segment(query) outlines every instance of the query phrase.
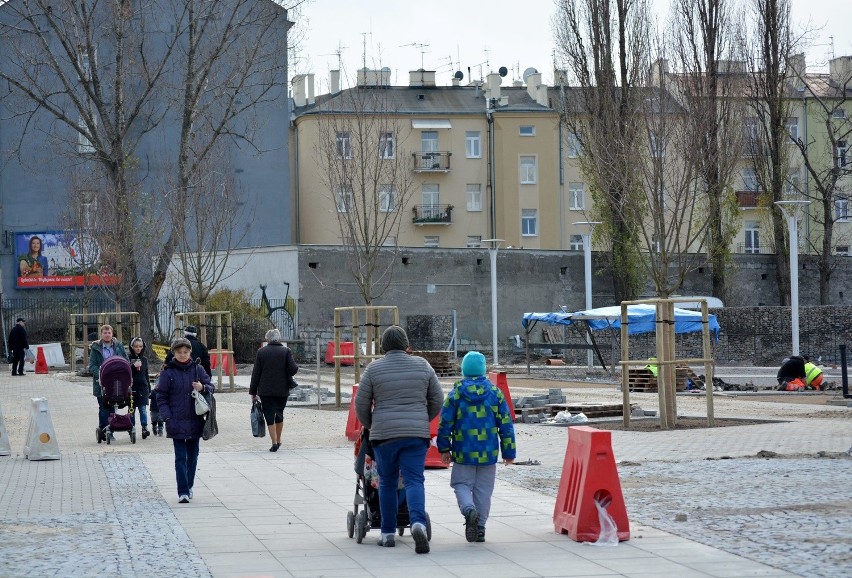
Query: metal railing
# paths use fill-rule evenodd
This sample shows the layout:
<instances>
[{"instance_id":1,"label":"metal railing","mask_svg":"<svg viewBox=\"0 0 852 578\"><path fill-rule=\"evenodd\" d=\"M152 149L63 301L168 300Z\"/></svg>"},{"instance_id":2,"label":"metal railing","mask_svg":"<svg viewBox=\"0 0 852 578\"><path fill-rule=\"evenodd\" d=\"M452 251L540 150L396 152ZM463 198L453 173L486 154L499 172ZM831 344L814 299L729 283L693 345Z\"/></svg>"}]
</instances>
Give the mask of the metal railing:
<instances>
[{"instance_id":1,"label":"metal railing","mask_svg":"<svg viewBox=\"0 0 852 578\"><path fill-rule=\"evenodd\" d=\"M412 223L420 225L433 224L440 224L444 225L452 223L452 213L453 205L448 205L430 204L428 205L416 205L412 207L413 215Z\"/></svg>"},{"instance_id":2,"label":"metal railing","mask_svg":"<svg viewBox=\"0 0 852 578\"><path fill-rule=\"evenodd\" d=\"M413 161L413 170L417 172L450 172L450 162L451 152L437 152L426 152L412 153Z\"/></svg>"}]
</instances>

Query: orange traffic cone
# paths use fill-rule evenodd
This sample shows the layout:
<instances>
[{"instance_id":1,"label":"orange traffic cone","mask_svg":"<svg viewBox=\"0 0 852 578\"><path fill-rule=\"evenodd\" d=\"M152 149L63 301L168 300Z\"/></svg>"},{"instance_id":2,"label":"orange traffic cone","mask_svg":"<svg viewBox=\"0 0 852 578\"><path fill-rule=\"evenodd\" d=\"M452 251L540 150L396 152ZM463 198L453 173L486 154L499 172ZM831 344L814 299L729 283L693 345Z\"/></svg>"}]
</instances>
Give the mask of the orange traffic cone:
<instances>
[{"instance_id":1,"label":"orange traffic cone","mask_svg":"<svg viewBox=\"0 0 852 578\"><path fill-rule=\"evenodd\" d=\"M42 347L38 347L37 352L35 368L35 374L48 374L49 372L44 352Z\"/></svg>"}]
</instances>

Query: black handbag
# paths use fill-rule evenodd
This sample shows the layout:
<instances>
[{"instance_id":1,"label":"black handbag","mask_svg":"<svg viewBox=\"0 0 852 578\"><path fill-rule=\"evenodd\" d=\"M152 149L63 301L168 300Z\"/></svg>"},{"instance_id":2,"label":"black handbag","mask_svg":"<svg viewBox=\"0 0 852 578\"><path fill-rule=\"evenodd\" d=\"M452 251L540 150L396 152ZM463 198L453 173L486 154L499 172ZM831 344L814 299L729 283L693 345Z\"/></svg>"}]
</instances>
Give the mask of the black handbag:
<instances>
[{"instance_id":1,"label":"black handbag","mask_svg":"<svg viewBox=\"0 0 852 578\"><path fill-rule=\"evenodd\" d=\"M252 436L260 438L265 437L266 433L266 425L262 410L262 406L260 400L256 399L253 403L250 412L250 416L252 432Z\"/></svg>"},{"instance_id":2,"label":"black handbag","mask_svg":"<svg viewBox=\"0 0 852 578\"><path fill-rule=\"evenodd\" d=\"M218 434L218 426L216 416L216 404L215 399L212 393L204 393L203 395L211 410L206 415L206 417L202 435L202 440L210 440Z\"/></svg>"}]
</instances>

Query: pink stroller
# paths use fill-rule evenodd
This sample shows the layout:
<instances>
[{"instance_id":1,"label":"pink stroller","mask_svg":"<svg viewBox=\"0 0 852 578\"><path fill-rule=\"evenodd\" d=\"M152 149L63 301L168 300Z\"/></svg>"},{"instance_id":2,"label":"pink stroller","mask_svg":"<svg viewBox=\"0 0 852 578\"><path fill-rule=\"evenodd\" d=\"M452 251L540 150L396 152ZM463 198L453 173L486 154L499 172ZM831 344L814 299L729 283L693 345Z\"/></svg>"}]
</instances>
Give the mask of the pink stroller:
<instances>
[{"instance_id":1,"label":"pink stroller","mask_svg":"<svg viewBox=\"0 0 852 578\"><path fill-rule=\"evenodd\" d=\"M97 439L98 443L105 441L109 445L112 437L110 433L125 431L129 432L131 443L136 443L136 432L132 420L132 415L135 410L133 406L131 365L128 360L120 356L113 356L104 361L100 368L99 379L104 403L111 406L107 427L103 429L97 428ZM119 414L117 409L128 407L127 413Z\"/></svg>"}]
</instances>

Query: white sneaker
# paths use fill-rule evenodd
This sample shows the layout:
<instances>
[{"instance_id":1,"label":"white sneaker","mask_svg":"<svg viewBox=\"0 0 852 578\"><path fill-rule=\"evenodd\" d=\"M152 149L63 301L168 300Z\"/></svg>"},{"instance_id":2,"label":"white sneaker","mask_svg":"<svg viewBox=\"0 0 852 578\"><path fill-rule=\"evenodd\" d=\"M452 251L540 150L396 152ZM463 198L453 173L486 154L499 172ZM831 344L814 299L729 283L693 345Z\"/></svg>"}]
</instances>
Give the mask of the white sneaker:
<instances>
[{"instance_id":1,"label":"white sneaker","mask_svg":"<svg viewBox=\"0 0 852 578\"><path fill-rule=\"evenodd\" d=\"M188 503L190 498L188 495L180 495L179 498L179 503Z\"/></svg>"},{"instance_id":2,"label":"white sneaker","mask_svg":"<svg viewBox=\"0 0 852 578\"><path fill-rule=\"evenodd\" d=\"M193 497L193 492L192 488L189 489L188 498L191 500Z\"/></svg>"},{"instance_id":3,"label":"white sneaker","mask_svg":"<svg viewBox=\"0 0 852 578\"><path fill-rule=\"evenodd\" d=\"M416 523L411 526L411 534L415 542L415 552L418 554L422 554L429 553L430 549L426 529L422 523Z\"/></svg>"}]
</instances>

